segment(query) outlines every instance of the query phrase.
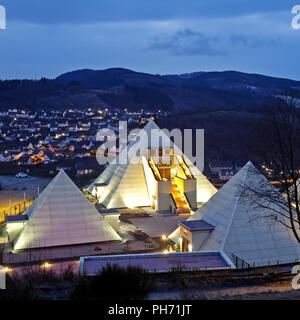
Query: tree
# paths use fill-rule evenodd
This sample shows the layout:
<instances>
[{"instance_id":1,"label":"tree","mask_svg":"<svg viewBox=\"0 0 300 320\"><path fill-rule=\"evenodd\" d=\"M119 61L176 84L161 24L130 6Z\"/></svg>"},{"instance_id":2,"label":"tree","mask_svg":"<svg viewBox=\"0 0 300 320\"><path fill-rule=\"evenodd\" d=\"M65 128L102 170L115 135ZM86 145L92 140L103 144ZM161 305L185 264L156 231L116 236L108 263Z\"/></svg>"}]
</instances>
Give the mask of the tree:
<instances>
[{"instance_id":1,"label":"tree","mask_svg":"<svg viewBox=\"0 0 300 320\"><path fill-rule=\"evenodd\" d=\"M265 172L267 177L272 179L272 187L267 180L260 180L260 183L253 188L246 182L240 189L241 198L253 207L253 219L266 218L282 224L292 231L297 241L300 243L300 179L300 111L297 104L297 99L287 95L283 97L276 98L265 106L262 119L259 123L256 133L257 148L256 149L259 159L264 161L262 168ZM253 177L260 172L251 172ZM263 208L267 210L254 210L258 208ZM282 196L278 194L278 189L282 194Z\"/></svg>"}]
</instances>

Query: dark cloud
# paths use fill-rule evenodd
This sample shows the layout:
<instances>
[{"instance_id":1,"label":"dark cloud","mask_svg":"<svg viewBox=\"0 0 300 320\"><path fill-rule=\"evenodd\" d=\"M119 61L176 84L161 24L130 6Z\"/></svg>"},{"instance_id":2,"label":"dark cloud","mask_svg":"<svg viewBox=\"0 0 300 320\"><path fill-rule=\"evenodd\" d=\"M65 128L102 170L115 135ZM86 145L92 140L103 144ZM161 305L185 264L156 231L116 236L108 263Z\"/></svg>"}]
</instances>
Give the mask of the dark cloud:
<instances>
[{"instance_id":1,"label":"dark cloud","mask_svg":"<svg viewBox=\"0 0 300 320\"><path fill-rule=\"evenodd\" d=\"M231 42L236 45L241 45L247 47L254 48L265 47L274 46L278 44L279 40L279 38L265 39L260 38L256 36L248 36L240 34L235 34L231 36Z\"/></svg>"},{"instance_id":2,"label":"dark cloud","mask_svg":"<svg viewBox=\"0 0 300 320\"><path fill-rule=\"evenodd\" d=\"M192 0L187 1L181 0L91 0L84 1L82 0L1 0L1 4L6 7L8 15L8 19L43 24L66 23L73 23L77 24L113 21L156 20L178 19L209 17L222 17L237 16L256 13L263 13L281 11L290 11L294 4L294 0L260 0L259 2L246 0L212 0L208 1Z\"/></svg>"},{"instance_id":3,"label":"dark cloud","mask_svg":"<svg viewBox=\"0 0 300 320\"><path fill-rule=\"evenodd\" d=\"M153 50L170 52L175 55L202 55L211 56L224 55L225 52L217 49L213 46L218 42L216 37L211 38L203 34L204 33L194 31L187 28L188 29L181 30L172 35L163 35L154 39L153 43L150 45L149 49Z\"/></svg>"}]
</instances>

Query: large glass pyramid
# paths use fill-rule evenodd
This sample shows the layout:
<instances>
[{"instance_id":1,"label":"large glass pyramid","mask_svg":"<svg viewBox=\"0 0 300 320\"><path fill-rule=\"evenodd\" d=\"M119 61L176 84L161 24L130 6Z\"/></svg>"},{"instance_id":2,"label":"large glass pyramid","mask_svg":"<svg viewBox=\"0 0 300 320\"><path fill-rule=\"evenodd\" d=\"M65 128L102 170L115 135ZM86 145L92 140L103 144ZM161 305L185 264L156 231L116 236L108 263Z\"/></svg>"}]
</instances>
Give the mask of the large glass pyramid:
<instances>
[{"instance_id":1,"label":"large glass pyramid","mask_svg":"<svg viewBox=\"0 0 300 320\"><path fill-rule=\"evenodd\" d=\"M111 241L121 241L120 237L108 223L103 218L94 207L87 199L62 169L24 214L28 216L28 222L15 241L14 250L71 245Z\"/></svg>"}]
</instances>

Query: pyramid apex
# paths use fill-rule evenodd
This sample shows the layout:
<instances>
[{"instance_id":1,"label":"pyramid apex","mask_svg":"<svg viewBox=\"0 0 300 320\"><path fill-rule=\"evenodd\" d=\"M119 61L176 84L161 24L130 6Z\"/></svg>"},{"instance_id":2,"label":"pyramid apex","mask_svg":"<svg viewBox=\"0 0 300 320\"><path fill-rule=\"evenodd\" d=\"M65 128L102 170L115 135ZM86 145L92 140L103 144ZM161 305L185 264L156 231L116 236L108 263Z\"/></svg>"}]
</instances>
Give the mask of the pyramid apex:
<instances>
[{"instance_id":1,"label":"pyramid apex","mask_svg":"<svg viewBox=\"0 0 300 320\"><path fill-rule=\"evenodd\" d=\"M157 124L156 124L154 120L150 119L149 119L145 126L144 125L143 129L150 127L155 127L159 128Z\"/></svg>"},{"instance_id":2,"label":"pyramid apex","mask_svg":"<svg viewBox=\"0 0 300 320\"><path fill-rule=\"evenodd\" d=\"M249 160L240 170L239 172L241 171L250 170L248 169L253 170L257 170L257 169L253 163Z\"/></svg>"},{"instance_id":3,"label":"pyramid apex","mask_svg":"<svg viewBox=\"0 0 300 320\"><path fill-rule=\"evenodd\" d=\"M64 169L61 168L57 174L55 175L51 181L53 183L54 183L58 180L56 179L60 179L60 177L68 176Z\"/></svg>"},{"instance_id":4,"label":"pyramid apex","mask_svg":"<svg viewBox=\"0 0 300 320\"><path fill-rule=\"evenodd\" d=\"M245 181L249 175L249 174L251 175L255 173L259 173L257 169L253 164L251 161L249 161L227 182L224 186L227 184L233 184L237 181Z\"/></svg>"},{"instance_id":5,"label":"pyramid apex","mask_svg":"<svg viewBox=\"0 0 300 320\"><path fill-rule=\"evenodd\" d=\"M56 176L65 176L69 177L65 170L62 168L61 168L57 174Z\"/></svg>"}]
</instances>

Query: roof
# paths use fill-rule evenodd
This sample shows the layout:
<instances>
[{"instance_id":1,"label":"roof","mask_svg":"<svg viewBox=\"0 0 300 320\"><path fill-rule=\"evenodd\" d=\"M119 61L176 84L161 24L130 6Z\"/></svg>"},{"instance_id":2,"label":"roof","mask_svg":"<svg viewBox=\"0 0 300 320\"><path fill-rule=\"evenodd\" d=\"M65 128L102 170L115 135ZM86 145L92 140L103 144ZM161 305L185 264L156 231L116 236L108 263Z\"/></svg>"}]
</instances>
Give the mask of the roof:
<instances>
[{"instance_id":1,"label":"roof","mask_svg":"<svg viewBox=\"0 0 300 320\"><path fill-rule=\"evenodd\" d=\"M210 224L202 220L194 220L192 221L183 221L179 223L181 225L191 231L195 231L210 230L214 230L214 227Z\"/></svg>"},{"instance_id":2,"label":"roof","mask_svg":"<svg viewBox=\"0 0 300 320\"><path fill-rule=\"evenodd\" d=\"M151 205L143 163L147 156L148 148L156 148L160 146L174 148L174 154L182 154L182 152L163 131L158 127L154 121L150 120L138 133L135 141L130 142L127 147L120 152L119 157L114 160L88 188L88 191L95 196L95 185L106 183L107 187L99 200L105 207L110 208L139 207ZM197 179L197 202L205 202L218 191L191 162L185 159L193 176ZM123 165L121 160L128 159L127 163ZM140 152L140 156L136 155Z\"/></svg>"},{"instance_id":3,"label":"roof","mask_svg":"<svg viewBox=\"0 0 300 320\"><path fill-rule=\"evenodd\" d=\"M219 175L225 176L226 175L233 175L237 172L233 169L222 169L219 171Z\"/></svg>"},{"instance_id":4,"label":"roof","mask_svg":"<svg viewBox=\"0 0 300 320\"><path fill-rule=\"evenodd\" d=\"M155 123L151 122L146 125L145 128L138 133L137 137L137 141L130 142L127 148L121 151L119 157L114 160L88 188L89 192L95 195L94 186L100 184L108 184L104 192L101 196L100 201L105 207L110 208L138 207L141 206L150 206L150 200L143 166L141 158L137 157L136 154L140 146L149 145L149 141L145 141L149 138L149 131L153 129L159 129ZM127 163L122 163L122 159L127 159Z\"/></svg>"},{"instance_id":5,"label":"roof","mask_svg":"<svg viewBox=\"0 0 300 320\"><path fill-rule=\"evenodd\" d=\"M100 187L107 186L107 183L103 183L105 182L101 183L95 182L94 185L96 187Z\"/></svg>"},{"instance_id":6,"label":"roof","mask_svg":"<svg viewBox=\"0 0 300 320\"><path fill-rule=\"evenodd\" d=\"M121 241L120 237L98 212L96 208L92 205L77 187L65 172L61 170L34 202L25 212L28 217L28 221L24 228L16 240L14 248L16 250L32 248L38 248L104 242L111 241Z\"/></svg>"},{"instance_id":7,"label":"roof","mask_svg":"<svg viewBox=\"0 0 300 320\"><path fill-rule=\"evenodd\" d=\"M268 181L253 165L250 161L232 178L206 203L195 212L187 221L202 220L216 227L215 228L201 246L198 250L211 251L221 251L226 253L229 258L234 255L251 265L262 266L267 265L292 263L296 261L300 258L300 246L292 232L281 223L275 221L273 217L270 217L270 209L274 209L280 212L281 210L285 216L286 211L274 202L261 199L257 199L261 205L252 206L249 200L240 194L244 187L254 190L271 190L273 195L277 195L279 199L283 197L279 191L273 186ZM279 219L283 220L283 218L279 216ZM174 238L171 234L169 238ZM283 222L288 223L285 219ZM193 247L196 247L193 242Z\"/></svg>"},{"instance_id":8,"label":"roof","mask_svg":"<svg viewBox=\"0 0 300 320\"><path fill-rule=\"evenodd\" d=\"M101 215L120 215L120 212L116 209L100 209L98 210Z\"/></svg>"},{"instance_id":9,"label":"roof","mask_svg":"<svg viewBox=\"0 0 300 320\"><path fill-rule=\"evenodd\" d=\"M23 221L27 221L28 219L27 215L26 215L22 214L24 215L12 216L7 216L5 219L6 222L8 223L19 222Z\"/></svg>"},{"instance_id":10,"label":"roof","mask_svg":"<svg viewBox=\"0 0 300 320\"><path fill-rule=\"evenodd\" d=\"M225 167L227 168L231 168L233 167L233 163L230 161L212 160L214 161L210 161L209 164L210 167L219 168Z\"/></svg>"},{"instance_id":11,"label":"roof","mask_svg":"<svg viewBox=\"0 0 300 320\"><path fill-rule=\"evenodd\" d=\"M121 267L133 266L142 268L149 272L172 272L175 268L180 268L184 271L191 270L199 270L230 269L232 265L227 257L223 254L219 252L178 252L169 254L162 253L146 254L114 255L90 257L80 257L79 272L89 276L98 274L102 268L107 266L107 264L116 264Z\"/></svg>"}]
</instances>

